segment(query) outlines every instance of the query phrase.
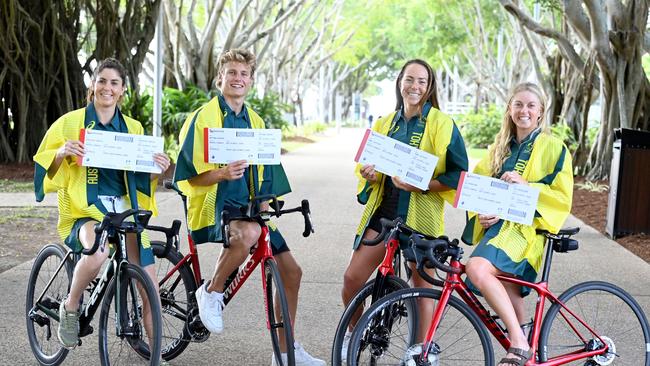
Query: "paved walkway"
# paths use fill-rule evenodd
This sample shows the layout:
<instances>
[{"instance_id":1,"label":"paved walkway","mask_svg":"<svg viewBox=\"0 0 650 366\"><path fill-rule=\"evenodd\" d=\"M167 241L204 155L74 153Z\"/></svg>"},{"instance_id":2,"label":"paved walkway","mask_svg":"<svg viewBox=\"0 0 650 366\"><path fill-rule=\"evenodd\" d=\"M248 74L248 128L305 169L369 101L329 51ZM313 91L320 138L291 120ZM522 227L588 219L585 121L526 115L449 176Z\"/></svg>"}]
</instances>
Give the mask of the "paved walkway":
<instances>
[{"instance_id":1,"label":"paved walkway","mask_svg":"<svg viewBox=\"0 0 650 366\"><path fill-rule=\"evenodd\" d=\"M304 147L283 157L283 163L293 185L293 192L286 197L288 206L297 205L303 197L310 199L316 234L306 239L301 236L303 226L300 215L287 215L278 222L303 270L303 277L295 334L309 352L321 358L328 359L334 331L343 308L340 298L342 275L348 260L352 241L362 208L355 200L356 182L352 172L354 168L353 158L363 130L342 129L339 135L331 135L319 142ZM565 226L579 226L583 229L577 237L581 244L580 251L555 256L550 288L558 293L578 282L597 279L613 282L630 292L650 315L650 265L574 217L570 217ZM177 365L233 365L237 364L266 365L270 363L270 341L265 330L259 275L255 274L231 303L225 313L225 334L210 337L205 343L193 344L171 364ZM35 364L25 333L24 306L25 287L31 265L30 261L0 275L0 335L0 364ZM169 225L173 219L183 217L180 202L173 193L163 193L159 195L160 216L154 219L156 224ZM84 338L84 344L69 354L66 365L94 364L97 359L97 335ZM459 237L464 223L464 213L447 206L446 223L450 237ZM212 273L218 245L209 244L199 247L204 278ZM0 205L11 206L36 205L31 194L14 194L0 193ZM54 197L48 197L43 204L54 205Z\"/></svg>"}]
</instances>

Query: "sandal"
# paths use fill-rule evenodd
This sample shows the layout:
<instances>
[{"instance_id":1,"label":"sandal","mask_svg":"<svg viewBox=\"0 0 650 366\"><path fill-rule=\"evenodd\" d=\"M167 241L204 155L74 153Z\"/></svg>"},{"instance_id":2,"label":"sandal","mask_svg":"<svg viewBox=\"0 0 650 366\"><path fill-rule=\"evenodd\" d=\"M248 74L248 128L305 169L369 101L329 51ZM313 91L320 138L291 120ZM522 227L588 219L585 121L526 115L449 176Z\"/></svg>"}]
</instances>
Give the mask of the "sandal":
<instances>
[{"instance_id":1,"label":"sandal","mask_svg":"<svg viewBox=\"0 0 650 366\"><path fill-rule=\"evenodd\" d=\"M498 364L504 364L516 366L524 366L528 360L532 357L532 350L525 350L518 348L510 347L507 352L515 355L517 358L507 357L500 360Z\"/></svg>"}]
</instances>

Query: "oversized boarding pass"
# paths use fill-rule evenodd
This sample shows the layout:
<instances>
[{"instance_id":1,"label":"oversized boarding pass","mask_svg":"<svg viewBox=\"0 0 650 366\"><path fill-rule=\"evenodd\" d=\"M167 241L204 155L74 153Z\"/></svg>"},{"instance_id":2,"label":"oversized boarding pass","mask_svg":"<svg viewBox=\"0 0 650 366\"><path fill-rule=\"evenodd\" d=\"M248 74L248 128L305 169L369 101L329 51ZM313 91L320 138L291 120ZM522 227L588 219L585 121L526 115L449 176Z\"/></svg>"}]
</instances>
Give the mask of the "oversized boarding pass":
<instances>
[{"instance_id":1,"label":"oversized boarding pass","mask_svg":"<svg viewBox=\"0 0 650 366\"><path fill-rule=\"evenodd\" d=\"M204 161L210 163L226 164L238 160L246 160L249 164L260 165L280 165L281 143L281 129L257 129L235 128L204 128Z\"/></svg>"},{"instance_id":2,"label":"oversized boarding pass","mask_svg":"<svg viewBox=\"0 0 650 366\"><path fill-rule=\"evenodd\" d=\"M527 185L510 183L494 178L466 172L462 172L456 194L454 207L487 215L495 215L505 220L528 225L532 224L536 210L539 194L539 189Z\"/></svg>"},{"instance_id":3,"label":"oversized boarding pass","mask_svg":"<svg viewBox=\"0 0 650 366\"><path fill-rule=\"evenodd\" d=\"M431 179L438 161L438 157L417 148L401 142L389 137L368 129L365 134L354 160L363 165L374 165L375 170L392 177L398 177L404 182L423 190L427 190Z\"/></svg>"},{"instance_id":4,"label":"oversized boarding pass","mask_svg":"<svg viewBox=\"0 0 650 366\"><path fill-rule=\"evenodd\" d=\"M162 137L143 135L112 132L88 129L80 129L80 141L84 143L85 153L83 157L78 157L77 163L83 166L121 170L154 173L161 173L161 168L154 162L153 155L156 153L162 153L164 144Z\"/></svg>"}]
</instances>

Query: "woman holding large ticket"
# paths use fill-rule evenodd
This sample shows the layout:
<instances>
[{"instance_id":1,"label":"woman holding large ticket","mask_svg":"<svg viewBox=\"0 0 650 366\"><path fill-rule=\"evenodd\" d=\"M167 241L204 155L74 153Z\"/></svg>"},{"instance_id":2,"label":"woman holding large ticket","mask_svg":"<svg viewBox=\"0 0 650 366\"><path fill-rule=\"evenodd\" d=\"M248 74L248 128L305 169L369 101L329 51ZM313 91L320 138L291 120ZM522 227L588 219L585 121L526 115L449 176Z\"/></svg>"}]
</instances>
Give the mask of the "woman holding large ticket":
<instances>
[{"instance_id":1,"label":"woman holding large ticket","mask_svg":"<svg viewBox=\"0 0 650 366\"><path fill-rule=\"evenodd\" d=\"M486 157L478 163L473 173L499 178L509 183L524 184L537 188L540 192L534 219L531 226L503 220L496 216L468 213L469 220L463 235L463 241L468 244L477 244L466 266L468 282L484 296L488 303L504 322L512 343L507 355L498 365L523 365L531 356L525 330L527 323L523 298L530 292L529 288L500 282L495 276L499 274L514 275L530 282L534 282L542 263L544 236L536 234L536 229L543 229L555 233L560 229L571 210L573 182L571 155L564 143L548 133L545 121L545 100L537 84L523 83L516 86L511 94L501 128Z\"/></svg>"},{"instance_id":2,"label":"woman holding large ticket","mask_svg":"<svg viewBox=\"0 0 650 366\"><path fill-rule=\"evenodd\" d=\"M151 210L156 214L154 195L158 175L78 165L78 158L84 156L85 146L80 140L81 129L89 129L142 135L144 130L140 122L122 114L118 106L125 91L126 69L115 59L109 58L100 62L94 72L88 94L86 107L67 113L54 122L46 133L34 158L35 164L34 186L37 201L42 201L46 192L57 192L59 213L58 232L61 238L73 251L92 248L95 240L94 224L101 221L108 212L122 212L131 208ZM104 250L105 242L93 255L82 256L75 267L69 294L61 304L59 311L60 321L58 328L58 336L61 343L68 348L76 346L79 340L78 333L79 303L84 290L97 275L102 265L109 256L109 250ZM153 265L154 259L146 232L137 237L134 233L127 236L128 253L135 256L133 263L140 263L157 286L157 281ZM162 153L156 153L152 159L164 173L170 165L169 157ZM148 307L145 303L144 311L147 318Z\"/></svg>"},{"instance_id":3,"label":"woman holding large ticket","mask_svg":"<svg viewBox=\"0 0 650 366\"><path fill-rule=\"evenodd\" d=\"M356 172L359 179L357 198L360 203L366 206L357 230L350 261L344 275L344 285L342 291L342 299L346 306L355 294L359 291L382 260L385 250L384 245L368 246L361 243L362 238L374 238L381 231L380 218L394 219L399 216L412 228L428 235L439 236L444 233L444 201L453 202L454 191L457 186L461 172L468 169L468 162L464 143L459 130L451 118L439 110L435 78L431 66L423 60L415 59L407 62L400 71L396 81L396 104L395 111L377 120L373 126L374 131L432 154L439 158L433 174L428 183L428 189L424 190L405 183L400 178L387 176L376 171L373 165L357 165ZM431 286L413 270L413 285L420 287ZM350 328L343 345L342 359L346 358ZM427 329L420 329L420 339ZM422 319L428 319L427 315L420 313ZM428 313L432 312L432 304L429 304ZM351 322L352 327L360 315Z\"/></svg>"}]
</instances>

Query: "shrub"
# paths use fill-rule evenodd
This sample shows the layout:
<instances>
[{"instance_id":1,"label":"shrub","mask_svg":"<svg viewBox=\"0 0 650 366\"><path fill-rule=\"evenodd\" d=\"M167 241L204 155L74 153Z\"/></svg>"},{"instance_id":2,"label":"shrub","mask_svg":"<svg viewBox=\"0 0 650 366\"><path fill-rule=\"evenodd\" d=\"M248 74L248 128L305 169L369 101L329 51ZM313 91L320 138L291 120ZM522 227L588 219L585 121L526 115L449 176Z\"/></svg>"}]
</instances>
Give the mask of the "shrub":
<instances>
[{"instance_id":1,"label":"shrub","mask_svg":"<svg viewBox=\"0 0 650 366\"><path fill-rule=\"evenodd\" d=\"M259 98L255 90L247 97L247 102L252 109L257 112L264 121L267 128L271 128L284 129L290 124L282 118L283 113L291 111L291 106L281 102L279 95L272 92L267 92L263 98Z\"/></svg>"},{"instance_id":2,"label":"shrub","mask_svg":"<svg viewBox=\"0 0 650 366\"><path fill-rule=\"evenodd\" d=\"M578 142L576 140L572 130L566 123L564 120L563 120L551 126L551 133L555 136L563 141L567 146L572 154L576 150L578 146Z\"/></svg>"},{"instance_id":3,"label":"shrub","mask_svg":"<svg viewBox=\"0 0 650 366\"><path fill-rule=\"evenodd\" d=\"M460 126L461 132L465 141L468 146L478 148L485 148L492 143L500 128L503 116L503 110L498 109L495 105L491 105L486 109L480 109L477 113L471 112L458 116L456 120Z\"/></svg>"}]
</instances>

